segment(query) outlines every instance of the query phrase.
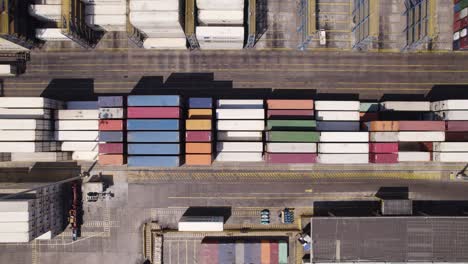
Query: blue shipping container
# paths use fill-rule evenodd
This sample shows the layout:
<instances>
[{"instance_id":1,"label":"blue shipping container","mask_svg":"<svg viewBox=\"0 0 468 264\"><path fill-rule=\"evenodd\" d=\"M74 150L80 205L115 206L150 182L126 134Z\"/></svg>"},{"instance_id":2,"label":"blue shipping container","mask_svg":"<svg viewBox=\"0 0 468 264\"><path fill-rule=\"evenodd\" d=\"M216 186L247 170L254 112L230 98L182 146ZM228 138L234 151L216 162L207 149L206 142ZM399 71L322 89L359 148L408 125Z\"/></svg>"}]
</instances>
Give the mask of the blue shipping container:
<instances>
[{"instance_id":1,"label":"blue shipping container","mask_svg":"<svg viewBox=\"0 0 468 264\"><path fill-rule=\"evenodd\" d=\"M154 143L161 142L179 142L179 132L128 132L127 137L127 141L130 142L150 142Z\"/></svg>"},{"instance_id":2,"label":"blue shipping container","mask_svg":"<svg viewBox=\"0 0 468 264\"><path fill-rule=\"evenodd\" d=\"M218 255L218 263L235 263L235 244L233 243L221 243L219 244Z\"/></svg>"},{"instance_id":3,"label":"blue shipping container","mask_svg":"<svg viewBox=\"0 0 468 264\"><path fill-rule=\"evenodd\" d=\"M462 8L461 7L460 2L454 5L454 13L456 13L460 11L461 11Z\"/></svg>"},{"instance_id":4,"label":"blue shipping container","mask_svg":"<svg viewBox=\"0 0 468 264\"><path fill-rule=\"evenodd\" d=\"M151 131L158 130L179 130L179 120L177 119L148 119L144 120L140 119L128 119L127 122L127 130L153 130Z\"/></svg>"},{"instance_id":5,"label":"blue shipping container","mask_svg":"<svg viewBox=\"0 0 468 264\"><path fill-rule=\"evenodd\" d=\"M212 108L212 98L189 98L189 108Z\"/></svg>"},{"instance_id":6,"label":"blue shipping container","mask_svg":"<svg viewBox=\"0 0 468 264\"><path fill-rule=\"evenodd\" d=\"M179 106L180 104L180 97L177 95L140 95L142 96L136 95L132 95L134 96L128 96L128 106Z\"/></svg>"},{"instance_id":7,"label":"blue shipping container","mask_svg":"<svg viewBox=\"0 0 468 264\"><path fill-rule=\"evenodd\" d=\"M128 156L128 166L133 167L178 167L179 165L179 157L177 156Z\"/></svg>"},{"instance_id":8,"label":"blue shipping container","mask_svg":"<svg viewBox=\"0 0 468 264\"><path fill-rule=\"evenodd\" d=\"M102 96L98 97L98 106L101 107L122 107L123 105L123 97L121 96Z\"/></svg>"},{"instance_id":9,"label":"blue shipping container","mask_svg":"<svg viewBox=\"0 0 468 264\"><path fill-rule=\"evenodd\" d=\"M123 132L99 132L99 141L106 142L123 142Z\"/></svg>"},{"instance_id":10,"label":"blue shipping container","mask_svg":"<svg viewBox=\"0 0 468 264\"><path fill-rule=\"evenodd\" d=\"M128 154L133 155L179 155L180 153L180 145L178 144L128 144Z\"/></svg>"}]
</instances>

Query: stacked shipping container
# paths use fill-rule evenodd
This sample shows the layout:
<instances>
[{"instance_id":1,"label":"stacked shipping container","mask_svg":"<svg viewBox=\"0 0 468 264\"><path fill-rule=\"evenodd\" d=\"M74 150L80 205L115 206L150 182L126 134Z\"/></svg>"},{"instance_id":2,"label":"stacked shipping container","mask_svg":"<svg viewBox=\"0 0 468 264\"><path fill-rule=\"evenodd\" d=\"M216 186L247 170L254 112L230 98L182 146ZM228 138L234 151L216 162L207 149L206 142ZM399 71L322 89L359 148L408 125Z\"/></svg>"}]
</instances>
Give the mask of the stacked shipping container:
<instances>
[{"instance_id":1,"label":"stacked shipping container","mask_svg":"<svg viewBox=\"0 0 468 264\"><path fill-rule=\"evenodd\" d=\"M399 147L398 139L399 123L396 121L372 121L370 122L363 123L363 128L370 132L369 138L370 142L369 147L369 153L370 151L369 159L371 163L398 163L398 145Z\"/></svg>"},{"instance_id":2,"label":"stacked shipping container","mask_svg":"<svg viewBox=\"0 0 468 264\"><path fill-rule=\"evenodd\" d=\"M178 95L170 95L152 96L148 95L138 96L128 96L127 123L127 136L128 166L139 167L174 167L179 166L180 144L180 99Z\"/></svg>"},{"instance_id":3,"label":"stacked shipping container","mask_svg":"<svg viewBox=\"0 0 468 264\"><path fill-rule=\"evenodd\" d=\"M186 139L185 150L186 154L185 159L185 164L190 165L211 165L212 161L212 152L213 148L212 141L212 129L213 111L212 98L190 98L189 103L188 118L186 121Z\"/></svg>"},{"instance_id":4,"label":"stacked shipping container","mask_svg":"<svg viewBox=\"0 0 468 264\"><path fill-rule=\"evenodd\" d=\"M95 1L83 1L87 3L85 10L86 18L86 24L96 30L115 31L125 31L126 27L127 16L126 18L127 11L126 7L127 3L125 0L111 0L99 1L93 0Z\"/></svg>"},{"instance_id":5,"label":"stacked shipping container","mask_svg":"<svg viewBox=\"0 0 468 264\"><path fill-rule=\"evenodd\" d=\"M266 128L267 138L265 159L269 163L315 163L317 158L317 144L319 137L319 133L315 131L316 127L316 122L314 119L314 100L272 100L267 100L267 124Z\"/></svg>"},{"instance_id":6,"label":"stacked shipping container","mask_svg":"<svg viewBox=\"0 0 468 264\"><path fill-rule=\"evenodd\" d=\"M99 132L100 136L103 135L102 140L100 137L99 152L99 158L98 160L100 165L121 165L125 163L124 158L124 129L125 115L124 100L122 96L102 96L98 98L99 114ZM117 136L109 136L105 133L110 133Z\"/></svg>"},{"instance_id":7,"label":"stacked shipping container","mask_svg":"<svg viewBox=\"0 0 468 264\"><path fill-rule=\"evenodd\" d=\"M216 159L218 161L230 161L249 162L262 161L263 147L263 131L265 127L264 116L265 118L264 105L263 100L233 100L221 99L217 101L216 117L217 119L217 143L216 148L218 153Z\"/></svg>"},{"instance_id":8,"label":"stacked shipping container","mask_svg":"<svg viewBox=\"0 0 468 264\"><path fill-rule=\"evenodd\" d=\"M454 30L453 39L453 50L468 50L468 11L468 0L454 0L454 17L453 32Z\"/></svg>"}]
</instances>

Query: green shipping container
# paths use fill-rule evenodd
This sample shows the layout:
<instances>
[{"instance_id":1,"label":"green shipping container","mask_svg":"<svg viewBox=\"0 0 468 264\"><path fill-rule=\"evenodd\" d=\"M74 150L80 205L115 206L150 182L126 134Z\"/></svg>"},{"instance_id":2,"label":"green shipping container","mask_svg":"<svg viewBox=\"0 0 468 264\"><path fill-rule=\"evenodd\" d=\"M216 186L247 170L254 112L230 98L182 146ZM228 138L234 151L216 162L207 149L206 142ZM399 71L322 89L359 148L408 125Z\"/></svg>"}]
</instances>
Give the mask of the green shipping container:
<instances>
[{"instance_id":1,"label":"green shipping container","mask_svg":"<svg viewBox=\"0 0 468 264\"><path fill-rule=\"evenodd\" d=\"M267 132L267 141L274 142L318 142L320 137L320 133L318 132L310 132L312 131L307 132L301 131L303 132L295 131L269 131L271 132Z\"/></svg>"},{"instance_id":2,"label":"green shipping container","mask_svg":"<svg viewBox=\"0 0 468 264\"><path fill-rule=\"evenodd\" d=\"M288 264L288 246L287 242L283 241L280 241L279 244L279 257L278 255L279 260L279 264Z\"/></svg>"},{"instance_id":3,"label":"green shipping container","mask_svg":"<svg viewBox=\"0 0 468 264\"><path fill-rule=\"evenodd\" d=\"M287 130L295 128L306 129L308 130L316 128L316 121L314 120L268 120L267 123L267 130L280 130L283 128L287 128L282 130Z\"/></svg>"},{"instance_id":4,"label":"green shipping container","mask_svg":"<svg viewBox=\"0 0 468 264\"><path fill-rule=\"evenodd\" d=\"M460 4L460 10L465 8L468 7L468 0L463 0L459 2Z\"/></svg>"}]
</instances>

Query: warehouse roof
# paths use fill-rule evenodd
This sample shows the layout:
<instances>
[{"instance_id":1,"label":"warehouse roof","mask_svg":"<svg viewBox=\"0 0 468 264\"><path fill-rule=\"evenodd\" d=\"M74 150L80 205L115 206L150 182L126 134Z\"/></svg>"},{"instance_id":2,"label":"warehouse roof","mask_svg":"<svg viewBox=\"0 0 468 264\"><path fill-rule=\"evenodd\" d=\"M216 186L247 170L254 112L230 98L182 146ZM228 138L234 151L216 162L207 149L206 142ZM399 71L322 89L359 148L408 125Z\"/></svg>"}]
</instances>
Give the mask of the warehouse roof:
<instances>
[{"instance_id":1,"label":"warehouse roof","mask_svg":"<svg viewBox=\"0 0 468 264\"><path fill-rule=\"evenodd\" d=\"M311 251L311 258L315 261L388 261L397 262L420 261L468 262L468 252L466 248L468 244L468 217L313 217L311 221L311 236L313 240L313 245Z\"/></svg>"}]
</instances>

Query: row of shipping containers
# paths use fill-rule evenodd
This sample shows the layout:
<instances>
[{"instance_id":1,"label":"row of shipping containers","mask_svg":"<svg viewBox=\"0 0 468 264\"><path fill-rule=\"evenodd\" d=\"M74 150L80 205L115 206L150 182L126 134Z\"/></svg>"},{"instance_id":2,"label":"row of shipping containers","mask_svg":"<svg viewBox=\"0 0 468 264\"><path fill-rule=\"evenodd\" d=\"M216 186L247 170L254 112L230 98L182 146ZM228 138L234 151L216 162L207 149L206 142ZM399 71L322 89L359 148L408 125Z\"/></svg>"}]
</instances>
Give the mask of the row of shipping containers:
<instances>
[{"instance_id":1,"label":"row of shipping containers","mask_svg":"<svg viewBox=\"0 0 468 264\"><path fill-rule=\"evenodd\" d=\"M468 50L468 0L454 0L454 20L453 29L454 33L453 36L453 50Z\"/></svg>"},{"instance_id":2,"label":"row of shipping containers","mask_svg":"<svg viewBox=\"0 0 468 264\"><path fill-rule=\"evenodd\" d=\"M185 131L186 131L185 136L185 165L211 165L213 157L213 142L212 138L213 118L213 102L212 98L189 98L189 107L187 115Z\"/></svg>"}]
</instances>

